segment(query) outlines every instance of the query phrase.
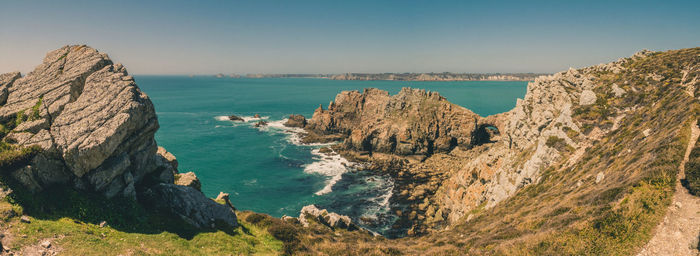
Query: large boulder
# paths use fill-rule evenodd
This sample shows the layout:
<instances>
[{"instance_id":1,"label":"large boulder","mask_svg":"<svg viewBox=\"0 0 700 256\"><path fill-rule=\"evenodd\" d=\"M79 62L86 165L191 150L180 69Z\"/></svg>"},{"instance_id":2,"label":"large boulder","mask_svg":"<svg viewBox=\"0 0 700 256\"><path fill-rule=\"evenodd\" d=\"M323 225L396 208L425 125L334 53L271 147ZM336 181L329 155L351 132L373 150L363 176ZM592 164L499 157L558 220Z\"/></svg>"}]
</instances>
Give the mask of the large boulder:
<instances>
[{"instance_id":1,"label":"large boulder","mask_svg":"<svg viewBox=\"0 0 700 256\"><path fill-rule=\"evenodd\" d=\"M237 227L237 218L233 208L223 204L220 204L211 199L207 198L203 193L191 187L161 183L147 190L146 195L147 199L151 201L155 207L167 210L178 216L186 222L198 228L223 228L216 223L224 224L233 227Z\"/></svg>"},{"instance_id":2,"label":"large boulder","mask_svg":"<svg viewBox=\"0 0 700 256\"><path fill-rule=\"evenodd\" d=\"M5 101L0 110L0 123L13 124L13 132L7 136L6 141L12 141L21 146L39 146L42 150L29 164L14 171L21 182L33 191L39 191L47 186L55 184L71 184L77 188L94 191L109 197L120 195L134 198L136 194L135 186L148 174L157 169L155 133L159 126L153 105L148 97L136 85L133 79L121 64L114 64L107 55L84 45L64 46L48 53L41 65L24 77L19 78L17 73L0 75L0 100Z\"/></svg>"}]
</instances>

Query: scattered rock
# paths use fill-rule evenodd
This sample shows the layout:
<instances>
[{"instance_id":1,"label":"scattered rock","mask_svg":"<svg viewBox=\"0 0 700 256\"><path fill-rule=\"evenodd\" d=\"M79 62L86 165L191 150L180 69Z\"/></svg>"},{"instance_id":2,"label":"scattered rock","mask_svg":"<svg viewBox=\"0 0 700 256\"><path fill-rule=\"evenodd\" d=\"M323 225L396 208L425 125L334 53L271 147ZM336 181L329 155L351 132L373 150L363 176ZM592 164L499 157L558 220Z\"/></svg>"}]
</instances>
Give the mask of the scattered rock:
<instances>
[{"instance_id":1,"label":"scattered rock","mask_svg":"<svg viewBox=\"0 0 700 256\"><path fill-rule=\"evenodd\" d=\"M260 115L259 114L255 114L254 117L255 118L260 118Z\"/></svg>"},{"instance_id":2,"label":"scattered rock","mask_svg":"<svg viewBox=\"0 0 700 256\"><path fill-rule=\"evenodd\" d=\"M103 228L103 227L107 226L107 222L106 221L102 221L99 223L99 227Z\"/></svg>"},{"instance_id":3,"label":"scattered rock","mask_svg":"<svg viewBox=\"0 0 700 256\"><path fill-rule=\"evenodd\" d=\"M41 247L46 248L50 248L51 246L51 241L47 240L45 240L41 242L40 245Z\"/></svg>"},{"instance_id":4,"label":"scattered rock","mask_svg":"<svg viewBox=\"0 0 700 256\"><path fill-rule=\"evenodd\" d=\"M234 115L230 115L228 118L230 119L228 120L235 121L241 121L241 122L245 121L244 119L238 116Z\"/></svg>"},{"instance_id":5,"label":"scattered rock","mask_svg":"<svg viewBox=\"0 0 700 256\"><path fill-rule=\"evenodd\" d=\"M300 215L298 219L307 228L309 224L307 218L311 219L320 223L333 229L338 228L346 229L350 231L358 229L358 227L353 223L349 217L344 215L340 215L336 213L330 212L324 209L322 210L318 209L315 205L308 205L302 208Z\"/></svg>"},{"instance_id":6,"label":"scattered rock","mask_svg":"<svg viewBox=\"0 0 700 256\"><path fill-rule=\"evenodd\" d=\"M268 125L268 122L264 121L265 120L261 120L259 121L253 126L258 127L262 127Z\"/></svg>"},{"instance_id":7,"label":"scattered rock","mask_svg":"<svg viewBox=\"0 0 700 256\"><path fill-rule=\"evenodd\" d=\"M218 202L222 202L226 205L230 207L231 209L236 210L236 209L230 201L230 197L228 193L220 192L216 198L215 200Z\"/></svg>"},{"instance_id":8,"label":"scattered rock","mask_svg":"<svg viewBox=\"0 0 700 256\"><path fill-rule=\"evenodd\" d=\"M29 217L25 215L23 215L22 217L21 215L20 221L24 223L31 223L31 221Z\"/></svg>"},{"instance_id":9,"label":"scattered rock","mask_svg":"<svg viewBox=\"0 0 700 256\"><path fill-rule=\"evenodd\" d=\"M615 97L622 97L626 92L625 90L621 88L615 83L612 86L612 91L615 95Z\"/></svg>"},{"instance_id":10,"label":"scattered rock","mask_svg":"<svg viewBox=\"0 0 700 256\"><path fill-rule=\"evenodd\" d=\"M642 133L644 137L648 137L650 135L651 129L648 128L644 130L643 129Z\"/></svg>"},{"instance_id":11,"label":"scattered rock","mask_svg":"<svg viewBox=\"0 0 700 256\"><path fill-rule=\"evenodd\" d=\"M201 184L194 172L188 172L186 173L182 173L175 175L175 184L178 185L184 186L191 187L199 191L201 191Z\"/></svg>"},{"instance_id":12,"label":"scattered rock","mask_svg":"<svg viewBox=\"0 0 700 256\"><path fill-rule=\"evenodd\" d=\"M303 128L306 126L307 122L306 118L302 115L296 115L292 114L294 115L290 115L288 119L284 124L284 126L289 127L294 127Z\"/></svg>"}]
</instances>

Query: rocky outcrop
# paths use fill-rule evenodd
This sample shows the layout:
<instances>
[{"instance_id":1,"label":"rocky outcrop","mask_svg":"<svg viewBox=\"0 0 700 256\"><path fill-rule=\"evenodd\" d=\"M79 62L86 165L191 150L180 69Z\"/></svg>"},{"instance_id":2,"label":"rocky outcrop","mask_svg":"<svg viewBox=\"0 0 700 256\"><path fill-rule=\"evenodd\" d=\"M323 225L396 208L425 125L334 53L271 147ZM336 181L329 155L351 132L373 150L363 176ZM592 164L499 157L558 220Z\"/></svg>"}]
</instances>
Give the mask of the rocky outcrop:
<instances>
[{"instance_id":1,"label":"rocky outcrop","mask_svg":"<svg viewBox=\"0 0 700 256\"><path fill-rule=\"evenodd\" d=\"M197 177L194 172L188 172L186 173L176 174L175 177L175 184L183 186L191 187L199 191L201 191L201 183Z\"/></svg>"},{"instance_id":2,"label":"rocky outcrop","mask_svg":"<svg viewBox=\"0 0 700 256\"><path fill-rule=\"evenodd\" d=\"M351 220L348 216L338 214L333 212L329 212L324 209L319 209L314 205L308 205L303 207L300 213L299 220L305 227L309 226L308 219L310 219L333 229L339 228L341 229L345 229L350 231L359 229Z\"/></svg>"},{"instance_id":3,"label":"rocky outcrop","mask_svg":"<svg viewBox=\"0 0 700 256\"><path fill-rule=\"evenodd\" d=\"M157 169L155 162L156 144L153 136L159 125L151 101L135 84L133 79L122 65L113 63L106 55L86 46L67 46L47 54L44 62L26 76L18 79L9 88L6 104L0 108L0 120L16 124L8 139L22 146L38 145L43 150L28 165L14 172L14 176L24 176L23 181L30 181L27 187L37 190L52 184L71 184L78 188L97 191L108 197L119 195L135 197L135 185L147 175Z\"/></svg>"},{"instance_id":4,"label":"rocky outcrop","mask_svg":"<svg viewBox=\"0 0 700 256\"><path fill-rule=\"evenodd\" d=\"M347 149L358 151L390 153L401 155L430 155L437 152L447 152L458 146L469 148L476 142L474 135L477 129L478 115L462 107L449 103L446 99L435 92L407 88L403 88L397 95L390 96L388 92L376 89L367 89L362 93L355 91L345 91L336 96L335 101L330 103L326 111L320 106L308 122L306 129L311 136L322 137L317 135L342 135L345 139L344 144Z\"/></svg>"},{"instance_id":5,"label":"rocky outcrop","mask_svg":"<svg viewBox=\"0 0 700 256\"><path fill-rule=\"evenodd\" d=\"M173 185L178 166L175 156L155 144L154 135L159 126L153 105L148 96L140 90L122 65L111 61L107 55L84 45L64 46L47 54L42 64L22 78L18 72L0 75L0 129L12 131L0 133L2 142L14 148L28 147L35 149L26 163L14 164L2 170L2 174L11 176L28 190L37 193L49 186L69 186L86 193L99 193L107 198L120 197L142 200L150 199L154 205L171 211L197 227L211 227L215 221L222 221L236 227L236 216L231 207L219 204L208 198L199 191L201 185L193 173L184 174L178 181L192 187Z\"/></svg>"},{"instance_id":6,"label":"rocky outcrop","mask_svg":"<svg viewBox=\"0 0 700 256\"><path fill-rule=\"evenodd\" d=\"M220 204L208 198L201 192L191 187L172 184L161 183L149 189L145 192L148 199L157 207L168 211L179 216L188 223L199 228L223 228L217 227L217 223L222 223L230 227L237 227L237 220L236 215L233 209L226 205Z\"/></svg>"},{"instance_id":7,"label":"rocky outcrop","mask_svg":"<svg viewBox=\"0 0 700 256\"><path fill-rule=\"evenodd\" d=\"M302 115L296 115L292 114L294 115L290 115L288 119L284 124L284 126L288 127L292 127L303 128L306 126L307 122L306 118Z\"/></svg>"}]
</instances>

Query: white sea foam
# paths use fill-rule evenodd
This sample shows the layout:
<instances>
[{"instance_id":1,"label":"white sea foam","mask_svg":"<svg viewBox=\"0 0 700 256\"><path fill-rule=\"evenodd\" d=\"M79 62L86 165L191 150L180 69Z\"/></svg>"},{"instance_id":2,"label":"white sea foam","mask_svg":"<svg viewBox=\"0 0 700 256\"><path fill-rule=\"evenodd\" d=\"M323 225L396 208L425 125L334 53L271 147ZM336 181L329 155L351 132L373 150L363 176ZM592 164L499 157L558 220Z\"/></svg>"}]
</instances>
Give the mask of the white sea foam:
<instances>
[{"instance_id":1,"label":"white sea foam","mask_svg":"<svg viewBox=\"0 0 700 256\"><path fill-rule=\"evenodd\" d=\"M229 117L227 116L216 116L215 119L219 121L229 121Z\"/></svg>"},{"instance_id":2,"label":"white sea foam","mask_svg":"<svg viewBox=\"0 0 700 256\"><path fill-rule=\"evenodd\" d=\"M330 177L326 182L325 187L314 194L321 195L332 192L332 186L342 178L342 174L348 171L347 166L351 163L347 160L338 154L325 154L320 152L320 149L315 149L311 151L316 161L305 166L304 172L309 173L315 173L324 175Z\"/></svg>"},{"instance_id":3,"label":"white sea foam","mask_svg":"<svg viewBox=\"0 0 700 256\"><path fill-rule=\"evenodd\" d=\"M263 120L266 120L270 118L269 116L253 117L255 116L241 116L239 117L243 119L243 122L251 122ZM216 116L215 119L219 121L230 121L229 116Z\"/></svg>"},{"instance_id":4,"label":"white sea foam","mask_svg":"<svg viewBox=\"0 0 700 256\"><path fill-rule=\"evenodd\" d=\"M255 116L241 116L242 119L246 122L251 122L255 121L266 120L270 118L269 116L253 117Z\"/></svg>"}]
</instances>

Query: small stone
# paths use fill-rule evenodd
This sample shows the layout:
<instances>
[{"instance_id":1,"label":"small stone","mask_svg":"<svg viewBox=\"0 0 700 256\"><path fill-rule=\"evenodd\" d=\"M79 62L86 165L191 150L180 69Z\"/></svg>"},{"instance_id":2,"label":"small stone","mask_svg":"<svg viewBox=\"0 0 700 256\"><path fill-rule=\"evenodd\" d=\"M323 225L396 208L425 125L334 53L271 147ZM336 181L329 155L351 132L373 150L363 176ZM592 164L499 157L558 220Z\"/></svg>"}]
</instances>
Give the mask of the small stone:
<instances>
[{"instance_id":1,"label":"small stone","mask_svg":"<svg viewBox=\"0 0 700 256\"><path fill-rule=\"evenodd\" d=\"M680 202L675 202L675 204L674 204L676 208L681 208L682 207L682 203Z\"/></svg>"},{"instance_id":2,"label":"small stone","mask_svg":"<svg viewBox=\"0 0 700 256\"><path fill-rule=\"evenodd\" d=\"M185 173L175 174L175 184L194 188L195 189L201 191L201 183L197 177L194 172L189 172Z\"/></svg>"},{"instance_id":3,"label":"small stone","mask_svg":"<svg viewBox=\"0 0 700 256\"><path fill-rule=\"evenodd\" d=\"M107 226L107 222L105 221L103 221L99 223L99 227L103 228L103 227Z\"/></svg>"},{"instance_id":4,"label":"small stone","mask_svg":"<svg viewBox=\"0 0 700 256\"><path fill-rule=\"evenodd\" d=\"M602 173L604 172L599 172L596 177L596 181L594 182L599 183L605 178L605 175Z\"/></svg>"},{"instance_id":5,"label":"small stone","mask_svg":"<svg viewBox=\"0 0 700 256\"><path fill-rule=\"evenodd\" d=\"M650 134L651 129L646 129L642 132L644 136L644 137L648 137Z\"/></svg>"},{"instance_id":6,"label":"small stone","mask_svg":"<svg viewBox=\"0 0 700 256\"><path fill-rule=\"evenodd\" d=\"M26 216L22 216L20 219L21 222L26 223L31 223L31 221L29 217L25 215Z\"/></svg>"},{"instance_id":7,"label":"small stone","mask_svg":"<svg viewBox=\"0 0 700 256\"><path fill-rule=\"evenodd\" d=\"M41 246L45 248L50 248L51 246L51 242L49 240L45 240L39 244L41 245Z\"/></svg>"}]
</instances>

